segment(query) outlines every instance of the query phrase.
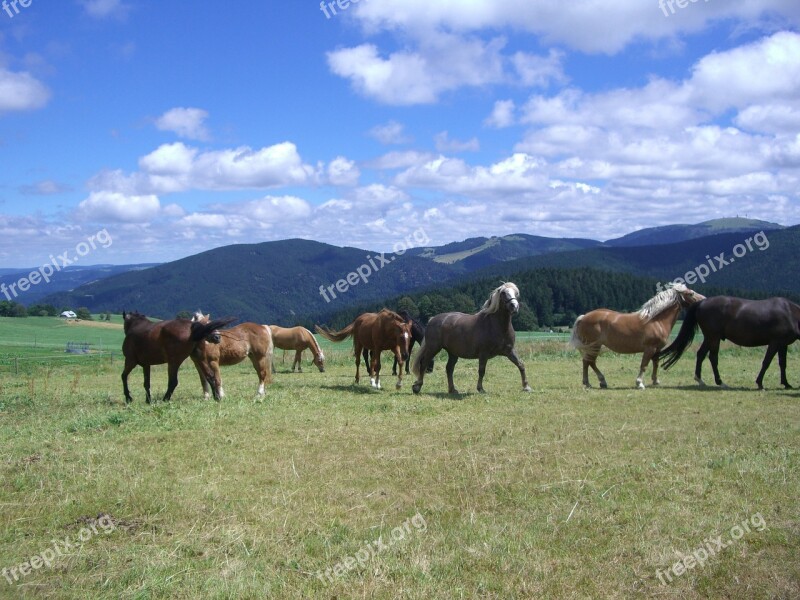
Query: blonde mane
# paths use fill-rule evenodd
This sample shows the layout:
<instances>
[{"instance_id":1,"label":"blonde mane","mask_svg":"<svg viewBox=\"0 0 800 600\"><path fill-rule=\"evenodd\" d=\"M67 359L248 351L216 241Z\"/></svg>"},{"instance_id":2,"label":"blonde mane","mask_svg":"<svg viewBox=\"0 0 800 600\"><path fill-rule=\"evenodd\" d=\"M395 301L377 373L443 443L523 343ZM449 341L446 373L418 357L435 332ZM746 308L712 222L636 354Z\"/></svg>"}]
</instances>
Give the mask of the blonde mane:
<instances>
[{"instance_id":1,"label":"blonde mane","mask_svg":"<svg viewBox=\"0 0 800 600\"><path fill-rule=\"evenodd\" d=\"M649 300L639 309L638 314L642 320L651 320L680 301L680 294L687 291L686 286L678 283L671 286L659 293Z\"/></svg>"},{"instance_id":2,"label":"blonde mane","mask_svg":"<svg viewBox=\"0 0 800 600\"><path fill-rule=\"evenodd\" d=\"M501 294L505 289L509 289L513 291L517 300L519 299L519 290L514 283L508 282L509 283L504 283L495 289L484 304L480 312L482 313L489 314L497 312L500 306L500 300Z\"/></svg>"}]
</instances>

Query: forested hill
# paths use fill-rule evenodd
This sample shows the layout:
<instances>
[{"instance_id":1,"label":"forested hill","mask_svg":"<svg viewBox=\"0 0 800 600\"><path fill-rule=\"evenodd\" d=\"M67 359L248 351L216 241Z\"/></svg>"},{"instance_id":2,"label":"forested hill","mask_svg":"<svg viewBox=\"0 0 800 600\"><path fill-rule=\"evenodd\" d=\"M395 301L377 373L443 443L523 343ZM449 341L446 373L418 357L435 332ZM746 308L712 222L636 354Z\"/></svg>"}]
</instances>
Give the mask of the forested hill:
<instances>
[{"instance_id":1,"label":"forested hill","mask_svg":"<svg viewBox=\"0 0 800 600\"><path fill-rule=\"evenodd\" d=\"M710 272L705 281L690 284L702 292L705 286L769 292L773 294L800 293L800 252L800 225L784 229L768 232L754 240L754 234L729 233L689 240L674 244L639 247L603 247L524 258L490 266L475 273L475 277L506 277L521 271L545 267L567 269L586 267L627 273L655 279L662 282L670 281L706 264ZM747 248L747 239L753 240L749 245L753 250ZM742 255L736 258L734 251Z\"/></svg>"},{"instance_id":2,"label":"forested hill","mask_svg":"<svg viewBox=\"0 0 800 600\"><path fill-rule=\"evenodd\" d=\"M570 326L578 315L597 308L609 308L622 312L631 312L637 310L657 293L656 280L626 273L587 268L568 269L552 268L540 268L513 273L504 281L513 281L521 290L521 311L514 319L514 326L520 330L533 330L543 327ZM424 292L395 297L380 303L370 303L346 309L333 316L326 322L334 327L342 327L353 320L357 315L367 311L374 312L385 306L397 310L403 309L424 322L437 313L453 311L473 313L480 309L492 290L502 282L499 277L477 279ZM706 286L704 293L708 295L734 295L761 298L771 294L763 292L746 292L734 289ZM794 300L800 300L800 295L793 295Z\"/></svg>"}]
</instances>

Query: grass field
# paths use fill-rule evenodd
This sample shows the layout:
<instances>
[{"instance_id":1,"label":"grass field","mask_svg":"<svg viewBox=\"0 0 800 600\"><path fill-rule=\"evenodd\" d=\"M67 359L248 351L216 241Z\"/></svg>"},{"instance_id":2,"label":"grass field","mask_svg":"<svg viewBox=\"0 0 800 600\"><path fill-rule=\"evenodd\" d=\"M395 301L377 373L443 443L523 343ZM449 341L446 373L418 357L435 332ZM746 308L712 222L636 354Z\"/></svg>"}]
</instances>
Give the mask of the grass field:
<instances>
[{"instance_id":1,"label":"grass field","mask_svg":"<svg viewBox=\"0 0 800 600\"><path fill-rule=\"evenodd\" d=\"M349 346L325 344L328 369L322 374L307 363L302 374L288 373L282 362L263 402L254 402L257 378L249 363L223 369L227 397L220 403L204 400L194 367L187 361L171 403L144 404L141 368L131 373L132 406L124 406L120 381L121 361L101 355L49 360L69 341L91 340L95 330L105 346L119 348L121 330L82 326L64 333L52 319L0 320L0 570L0 598L663 598L800 598L800 393L778 389L777 363L767 373L765 393L753 389L763 352L726 347L719 361L729 390L700 389L692 384L693 352L662 377L662 387L634 390L638 357L604 354L599 361L612 389L582 389L579 358L561 341L521 335L519 347L534 392L522 394L516 369L503 358L488 363L485 396L473 392L477 376L476 361L459 361L455 381L465 394L448 398L441 360L418 397L411 394L409 383L398 393L388 375L382 392L354 385ZM153 397L164 395L166 368L153 369ZM789 354L789 380L800 385L798 348ZM13 356L29 357L14 372ZM37 348L23 342L35 334Z\"/></svg>"}]
</instances>

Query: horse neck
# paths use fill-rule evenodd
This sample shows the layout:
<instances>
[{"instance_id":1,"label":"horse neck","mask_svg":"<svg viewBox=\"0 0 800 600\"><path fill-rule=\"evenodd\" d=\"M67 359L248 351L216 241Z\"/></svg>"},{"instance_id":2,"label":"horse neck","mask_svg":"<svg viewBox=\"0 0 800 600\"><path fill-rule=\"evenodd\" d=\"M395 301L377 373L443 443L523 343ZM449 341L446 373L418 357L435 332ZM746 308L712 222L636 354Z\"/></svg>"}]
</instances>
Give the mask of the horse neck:
<instances>
[{"instance_id":1,"label":"horse neck","mask_svg":"<svg viewBox=\"0 0 800 600\"><path fill-rule=\"evenodd\" d=\"M661 311L660 313L651 318L648 322L666 322L669 324L670 330L675 323L682 309L682 306L680 302L675 302L670 306Z\"/></svg>"},{"instance_id":2,"label":"horse neck","mask_svg":"<svg viewBox=\"0 0 800 600\"><path fill-rule=\"evenodd\" d=\"M306 337L307 337L309 342L314 350L315 356L319 357L321 353L320 347L314 335L308 330L304 329Z\"/></svg>"}]
</instances>

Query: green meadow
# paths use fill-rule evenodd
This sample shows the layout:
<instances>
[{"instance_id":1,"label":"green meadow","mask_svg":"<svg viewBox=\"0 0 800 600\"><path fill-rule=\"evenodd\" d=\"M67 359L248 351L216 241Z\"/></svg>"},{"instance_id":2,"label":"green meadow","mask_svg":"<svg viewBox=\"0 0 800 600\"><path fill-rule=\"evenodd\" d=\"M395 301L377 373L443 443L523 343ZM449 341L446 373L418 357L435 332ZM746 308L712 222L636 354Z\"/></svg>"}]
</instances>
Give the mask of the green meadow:
<instances>
[{"instance_id":1,"label":"green meadow","mask_svg":"<svg viewBox=\"0 0 800 600\"><path fill-rule=\"evenodd\" d=\"M145 404L141 368L129 376L134 403L124 405L120 375L121 318L115 315L112 325L62 322L52 318L0 319L0 598L219 599L310 598L800 598L800 392L779 388L777 360L767 374L764 393L753 384L764 352L725 346L719 361L727 390L693 386L694 351L661 376L662 386L634 389L640 357L605 354L598 361L611 389L583 389L579 354L566 348L566 337L520 334L518 344L533 392L522 393L517 369L504 358L488 364L484 395L475 392L477 361L459 361L456 370L457 397L448 397L441 359L417 397L410 392L411 376L397 392L386 354L382 391L353 383L354 367L350 344L324 344L327 372L319 373L306 357L303 374L288 372L292 356L276 352L277 373L262 402L255 397L258 380L249 362L222 369L227 397L220 403L203 399L199 379L190 360L181 368L179 385L170 403ZM800 354L796 344L789 353L789 381L800 387ZM166 368L153 368L153 397L161 399L167 384ZM97 353L65 357L68 342L90 342Z\"/></svg>"}]
</instances>

